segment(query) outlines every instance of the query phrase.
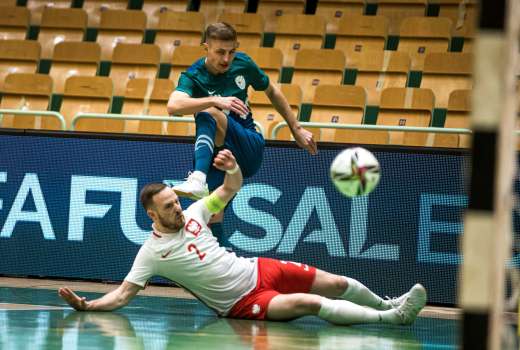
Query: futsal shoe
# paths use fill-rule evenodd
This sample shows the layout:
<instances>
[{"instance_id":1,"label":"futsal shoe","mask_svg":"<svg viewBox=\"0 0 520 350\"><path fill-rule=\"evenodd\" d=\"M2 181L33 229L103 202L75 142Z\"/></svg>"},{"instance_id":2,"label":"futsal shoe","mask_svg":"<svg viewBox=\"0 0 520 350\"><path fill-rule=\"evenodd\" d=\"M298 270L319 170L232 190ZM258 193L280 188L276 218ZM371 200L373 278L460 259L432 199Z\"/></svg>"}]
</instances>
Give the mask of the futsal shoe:
<instances>
[{"instance_id":1,"label":"futsal shoe","mask_svg":"<svg viewBox=\"0 0 520 350\"><path fill-rule=\"evenodd\" d=\"M394 308L395 309L397 308L405 302L409 296L412 290L417 287L421 285L417 284L416 283L409 291L398 297L392 298L386 297L387 299L382 307L382 309L386 310Z\"/></svg>"},{"instance_id":2,"label":"futsal shoe","mask_svg":"<svg viewBox=\"0 0 520 350\"><path fill-rule=\"evenodd\" d=\"M208 187L204 180L199 177L197 173L190 173L184 182L178 185L177 185L172 188L176 193L179 197L185 197L189 198L193 200L197 200L209 195Z\"/></svg>"},{"instance_id":3,"label":"futsal shoe","mask_svg":"<svg viewBox=\"0 0 520 350\"><path fill-rule=\"evenodd\" d=\"M395 309L400 319L400 323L404 325L408 325L412 324L415 320L420 311L423 309L426 304L427 298L427 294L425 288L420 284L415 284L407 294L406 292L403 302Z\"/></svg>"}]
</instances>

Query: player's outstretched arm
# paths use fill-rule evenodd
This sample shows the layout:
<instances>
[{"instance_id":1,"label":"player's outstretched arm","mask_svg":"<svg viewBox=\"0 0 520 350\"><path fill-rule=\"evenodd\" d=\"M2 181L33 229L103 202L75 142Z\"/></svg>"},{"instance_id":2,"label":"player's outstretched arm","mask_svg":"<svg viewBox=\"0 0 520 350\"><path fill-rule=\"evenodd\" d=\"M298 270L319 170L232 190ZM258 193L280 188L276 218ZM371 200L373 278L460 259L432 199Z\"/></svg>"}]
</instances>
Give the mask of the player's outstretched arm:
<instances>
[{"instance_id":1,"label":"player's outstretched arm","mask_svg":"<svg viewBox=\"0 0 520 350\"><path fill-rule=\"evenodd\" d=\"M84 297L79 296L68 287L61 288L57 291L61 298L65 300L70 306L79 311L109 311L117 309L127 305L130 301L139 291L141 287L135 284L125 281L116 289L106 294L101 298L89 301Z\"/></svg>"},{"instance_id":2,"label":"player's outstretched arm","mask_svg":"<svg viewBox=\"0 0 520 350\"><path fill-rule=\"evenodd\" d=\"M301 126L291 109L287 100L283 94L277 86L270 82L269 86L265 91L265 93L275 108L286 121L298 146L305 149L313 155L317 153L317 146L313 138L313 134Z\"/></svg>"},{"instance_id":3,"label":"player's outstretched arm","mask_svg":"<svg viewBox=\"0 0 520 350\"><path fill-rule=\"evenodd\" d=\"M216 107L222 110L229 110L241 115L245 115L249 113L249 110L245 104L238 98L233 96L227 97L213 96L197 98L192 97L186 93L181 91L173 91L169 98L167 109L169 115L187 115L196 113L212 107Z\"/></svg>"},{"instance_id":4,"label":"player's outstretched arm","mask_svg":"<svg viewBox=\"0 0 520 350\"><path fill-rule=\"evenodd\" d=\"M215 156L213 164L218 170L226 171L226 175L223 184L216 189L213 193L218 196L225 206L240 189L243 181L243 176L234 156L229 149L222 150Z\"/></svg>"},{"instance_id":5,"label":"player's outstretched arm","mask_svg":"<svg viewBox=\"0 0 520 350\"><path fill-rule=\"evenodd\" d=\"M170 115L187 115L196 113L203 110L214 106L213 97L199 98L193 98L185 92L177 91L173 91L169 98L167 105L167 110Z\"/></svg>"}]
</instances>

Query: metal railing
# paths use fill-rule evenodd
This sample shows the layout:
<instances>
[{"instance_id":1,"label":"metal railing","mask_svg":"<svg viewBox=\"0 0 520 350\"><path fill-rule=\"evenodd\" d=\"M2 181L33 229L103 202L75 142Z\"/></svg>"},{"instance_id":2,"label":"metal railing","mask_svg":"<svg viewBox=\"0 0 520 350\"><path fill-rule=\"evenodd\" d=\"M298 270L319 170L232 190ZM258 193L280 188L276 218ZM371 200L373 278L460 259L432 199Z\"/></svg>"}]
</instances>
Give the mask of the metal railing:
<instances>
[{"instance_id":1,"label":"metal railing","mask_svg":"<svg viewBox=\"0 0 520 350\"><path fill-rule=\"evenodd\" d=\"M388 131L416 132L437 133L462 134L470 134L473 132L469 129L459 128L449 128L427 127L418 127L396 126L378 125L356 124L321 123L315 122L299 122L303 127L318 128L348 129L355 130L365 130ZM271 138L275 139L280 129L288 125L286 122L279 122L273 129L271 133Z\"/></svg>"},{"instance_id":2,"label":"metal railing","mask_svg":"<svg viewBox=\"0 0 520 350\"><path fill-rule=\"evenodd\" d=\"M58 119L60 124L61 130L66 130L66 122L64 117L60 113L53 111L26 110L14 109L0 109L0 125L5 114L10 114L20 116L31 116L36 117L40 116L45 117L52 117Z\"/></svg>"},{"instance_id":3,"label":"metal railing","mask_svg":"<svg viewBox=\"0 0 520 350\"><path fill-rule=\"evenodd\" d=\"M418 127L379 125L356 124L320 123L322 122L300 122L301 126L312 128L323 128L340 129L361 130L384 131L418 132L433 133L458 134L472 134L471 129L461 128ZM85 113L81 112L76 114L72 120L71 125L69 130L74 131L79 120L84 119L103 119L128 120L171 122L195 122L195 117L178 117L166 116L144 115L138 115L102 113ZM12 109L0 109L0 124L5 114L9 114L21 116L33 116L52 117L58 119L61 130L67 130L65 118L60 113L53 111L25 110ZM280 129L289 125L285 122L279 122L273 129L270 136L275 140ZM255 128L266 137L265 130L262 125L255 121ZM515 133L520 136L520 130L516 130Z\"/></svg>"},{"instance_id":4,"label":"metal railing","mask_svg":"<svg viewBox=\"0 0 520 350\"><path fill-rule=\"evenodd\" d=\"M97 113L88 113L80 112L75 115L72 120L70 130L74 131L79 120L84 119L103 119L126 120L153 121L168 122L195 122L195 119L192 117L171 117L165 116L143 115L116 114L107 113L105 114Z\"/></svg>"},{"instance_id":5,"label":"metal railing","mask_svg":"<svg viewBox=\"0 0 520 350\"><path fill-rule=\"evenodd\" d=\"M76 114L72 120L70 130L74 131L79 120L84 119L103 119L128 120L150 121L173 122L190 122L195 123L195 117L184 117L164 116L142 115L116 114L86 113L81 112ZM265 135L265 131L261 124L255 122L255 126L262 135Z\"/></svg>"}]
</instances>

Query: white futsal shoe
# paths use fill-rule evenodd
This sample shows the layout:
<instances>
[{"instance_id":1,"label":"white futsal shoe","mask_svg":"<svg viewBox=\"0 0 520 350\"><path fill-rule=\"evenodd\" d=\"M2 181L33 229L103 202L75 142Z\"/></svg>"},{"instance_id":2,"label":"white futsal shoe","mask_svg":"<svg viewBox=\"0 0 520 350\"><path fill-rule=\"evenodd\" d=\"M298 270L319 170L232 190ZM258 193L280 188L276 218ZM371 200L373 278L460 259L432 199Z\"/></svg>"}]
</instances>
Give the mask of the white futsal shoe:
<instances>
[{"instance_id":1,"label":"white futsal shoe","mask_svg":"<svg viewBox=\"0 0 520 350\"><path fill-rule=\"evenodd\" d=\"M423 309L426 304L427 298L427 294L425 288L420 284L415 284L410 290L409 292L398 298L394 299L395 300L401 299L399 305L394 306L400 320L400 323L404 325L408 325L412 324L415 320L420 311Z\"/></svg>"},{"instance_id":2,"label":"white futsal shoe","mask_svg":"<svg viewBox=\"0 0 520 350\"><path fill-rule=\"evenodd\" d=\"M205 181L201 179L198 173L196 172L190 173L184 182L172 188L178 196L182 197L186 197L195 200L197 200L209 195L208 187Z\"/></svg>"},{"instance_id":3,"label":"white futsal shoe","mask_svg":"<svg viewBox=\"0 0 520 350\"><path fill-rule=\"evenodd\" d=\"M415 284L409 291L398 297L391 298L387 296L386 297L385 303L383 307L384 310L386 306L387 310L392 308L396 309L397 308L405 302L412 291L413 290L418 287L422 285L418 284Z\"/></svg>"}]
</instances>

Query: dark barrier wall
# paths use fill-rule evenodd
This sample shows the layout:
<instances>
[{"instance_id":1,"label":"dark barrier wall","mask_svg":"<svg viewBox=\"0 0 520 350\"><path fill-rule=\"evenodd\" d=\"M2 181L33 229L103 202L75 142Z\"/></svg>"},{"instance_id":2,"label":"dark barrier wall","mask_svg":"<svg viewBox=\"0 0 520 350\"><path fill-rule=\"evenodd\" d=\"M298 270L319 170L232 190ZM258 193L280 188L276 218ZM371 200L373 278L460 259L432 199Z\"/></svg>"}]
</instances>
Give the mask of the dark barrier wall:
<instances>
[{"instance_id":1,"label":"dark barrier wall","mask_svg":"<svg viewBox=\"0 0 520 350\"><path fill-rule=\"evenodd\" d=\"M467 203L462 174L469 169L466 153L387 148L372 148L382 167L382 177L379 186L371 195L350 200L340 195L329 181L328 168L333 158L343 146L323 149L314 158L300 149L271 144L266 150L262 169L254 178L248 179L226 213L224 229L238 254L253 256L259 255L304 262L332 272L355 277L383 295L397 296L406 291L414 282L421 282L429 289L430 302L455 303L457 268L461 261L457 240L462 230L462 215ZM149 181L182 180L192 165L192 144L183 140L123 139L51 136L43 134L5 134L0 134L0 274L50 276L88 279L123 280L140 245L149 236L150 222L138 203L138 191Z\"/></svg>"}]
</instances>

